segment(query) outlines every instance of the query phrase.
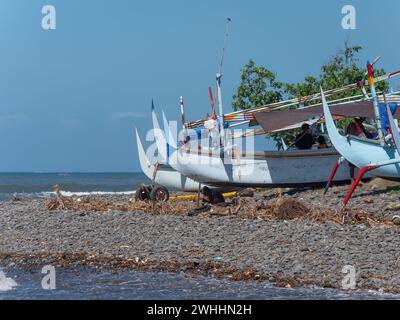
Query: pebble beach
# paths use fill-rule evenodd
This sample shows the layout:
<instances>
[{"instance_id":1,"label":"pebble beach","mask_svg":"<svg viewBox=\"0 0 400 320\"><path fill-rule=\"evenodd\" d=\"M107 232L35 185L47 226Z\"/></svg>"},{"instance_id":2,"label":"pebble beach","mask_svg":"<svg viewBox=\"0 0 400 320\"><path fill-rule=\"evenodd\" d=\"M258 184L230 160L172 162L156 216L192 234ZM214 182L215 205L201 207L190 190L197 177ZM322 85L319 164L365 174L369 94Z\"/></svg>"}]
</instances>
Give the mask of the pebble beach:
<instances>
[{"instance_id":1,"label":"pebble beach","mask_svg":"<svg viewBox=\"0 0 400 320\"><path fill-rule=\"evenodd\" d=\"M130 195L98 196L89 200L118 204L114 207L103 210L91 210L79 205L73 208L49 207L49 198L20 198L0 202L0 261L3 266L29 268L50 264L60 267L73 268L79 266L89 266L101 269L120 270L153 270L180 272L219 277L232 280L269 281L280 287L295 287L314 286L343 289L342 282L345 276L342 269L346 266L354 266L356 273L356 288L396 294L400 293L400 227L398 223L400 188L394 183L377 179L363 184L350 202L348 211L343 214L339 210L349 186L335 186L324 197L322 188L258 190L254 196L233 209L224 214L213 214L213 209L193 215L193 203L188 204L189 209L175 212L161 212L154 206L141 211L120 209L124 203L133 202ZM272 214L247 215L245 210L262 211L261 203L267 205L278 198L296 200L309 209L313 214L296 217L287 216L277 209ZM333 218L324 220L318 214L329 211ZM78 204L87 200L78 198L67 199ZM355 216L353 220L346 220L349 215Z\"/></svg>"}]
</instances>

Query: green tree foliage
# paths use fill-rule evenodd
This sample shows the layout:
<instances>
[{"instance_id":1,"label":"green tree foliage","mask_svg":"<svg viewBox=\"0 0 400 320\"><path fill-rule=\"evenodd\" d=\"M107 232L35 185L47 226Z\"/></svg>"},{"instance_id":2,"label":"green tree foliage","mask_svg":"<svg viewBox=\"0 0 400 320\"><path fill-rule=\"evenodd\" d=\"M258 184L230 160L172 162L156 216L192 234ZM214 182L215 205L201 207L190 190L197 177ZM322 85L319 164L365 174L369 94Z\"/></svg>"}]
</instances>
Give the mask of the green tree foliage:
<instances>
[{"instance_id":1,"label":"green tree foliage","mask_svg":"<svg viewBox=\"0 0 400 320\"><path fill-rule=\"evenodd\" d=\"M234 110L236 111L240 109L248 109L256 106L260 106L282 100L283 96L283 83L276 81L276 74L264 67L257 66L253 60L250 60L241 71L242 72L240 85L238 86L237 91L233 97L233 101L232 105Z\"/></svg>"},{"instance_id":2,"label":"green tree foliage","mask_svg":"<svg viewBox=\"0 0 400 320\"><path fill-rule=\"evenodd\" d=\"M366 71L365 65L359 63L358 55L362 48L361 46L349 46L346 41L344 49L332 56L328 62L322 66L320 75L316 77L310 75L306 76L302 82L290 84L278 81L275 73L264 67L257 66L253 60L250 60L248 64L242 69L241 82L233 98L232 106L235 111L241 109L243 110L256 107L283 100L283 98L292 98L301 97L317 93L321 87L326 90L342 87L366 79L365 75ZM271 135L277 144L278 148L282 147L281 138L289 145L298 133L298 129L281 133L276 133ZM360 88L359 88L330 97L331 100L343 98L363 94ZM377 91L386 91L389 87L384 81L376 84ZM375 77L385 74L384 69L375 69ZM353 120L351 119L346 119L341 122L341 126L345 126ZM321 101L315 100L306 104L317 103ZM368 93L370 88L366 87Z\"/></svg>"},{"instance_id":3,"label":"green tree foliage","mask_svg":"<svg viewBox=\"0 0 400 320\"><path fill-rule=\"evenodd\" d=\"M357 46L349 47L347 42L345 42L345 48L332 57L328 62L321 67L321 73L318 78L313 76L309 76L305 77L304 81L300 83L290 84L285 84L284 87L285 93L289 94L289 97L299 97L313 94L319 91L320 86L325 90L327 90L342 87L363 80L365 75L366 70L365 65L359 66L359 60L356 55L362 50L362 46ZM362 94L362 90L358 88L353 90L338 94L330 98L332 99L338 99ZM379 92L388 89L387 83L381 82L376 84L376 88ZM384 69L375 69L375 77L385 74Z\"/></svg>"}]
</instances>

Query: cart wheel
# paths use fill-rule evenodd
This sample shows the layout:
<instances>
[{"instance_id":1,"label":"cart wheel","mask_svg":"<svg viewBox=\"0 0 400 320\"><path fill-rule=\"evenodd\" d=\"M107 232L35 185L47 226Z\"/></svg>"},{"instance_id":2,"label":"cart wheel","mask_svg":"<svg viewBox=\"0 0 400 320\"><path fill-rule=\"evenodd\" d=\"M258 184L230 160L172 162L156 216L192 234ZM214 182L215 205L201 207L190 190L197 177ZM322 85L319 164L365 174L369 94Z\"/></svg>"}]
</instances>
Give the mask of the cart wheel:
<instances>
[{"instance_id":1,"label":"cart wheel","mask_svg":"<svg viewBox=\"0 0 400 320\"><path fill-rule=\"evenodd\" d=\"M136 200L144 201L150 199L150 194L147 188L143 186L136 190L135 197Z\"/></svg>"},{"instance_id":2,"label":"cart wheel","mask_svg":"<svg viewBox=\"0 0 400 320\"><path fill-rule=\"evenodd\" d=\"M150 193L150 199L156 202L167 202L169 198L169 194L168 189L163 186L159 185L155 185L157 186L154 186Z\"/></svg>"}]
</instances>

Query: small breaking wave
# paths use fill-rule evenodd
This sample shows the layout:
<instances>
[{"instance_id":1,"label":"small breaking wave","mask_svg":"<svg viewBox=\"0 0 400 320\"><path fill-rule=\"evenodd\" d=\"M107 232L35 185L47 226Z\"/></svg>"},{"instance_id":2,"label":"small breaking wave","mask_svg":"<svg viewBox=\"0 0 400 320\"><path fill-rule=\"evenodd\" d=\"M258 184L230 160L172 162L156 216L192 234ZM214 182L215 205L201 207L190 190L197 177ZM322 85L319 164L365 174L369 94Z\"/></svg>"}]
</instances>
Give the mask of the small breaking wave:
<instances>
[{"instance_id":1,"label":"small breaking wave","mask_svg":"<svg viewBox=\"0 0 400 320\"><path fill-rule=\"evenodd\" d=\"M0 173L0 201L13 199L15 196L19 198L37 198L50 197L54 196L53 187L58 184L64 196L79 196L102 195L133 195L138 187L144 183L148 183L147 177L140 173L70 173L62 172L60 173L49 173L43 174L25 173L13 173L5 174Z\"/></svg>"},{"instance_id":2,"label":"small breaking wave","mask_svg":"<svg viewBox=\"0 0 400 320\"><path fill-rule=\"evenodd\" d=\"M116 192L108 191L89 191L85 192L65 191L60 191L61 195L66 197L70 197L74 196L78 197L83 196L104 195L133 195L137 192L135 191L120 191ZM51 197L56 195L56 193L54 192L41 192L34 194L38 197L45 198Z\"/></svg>"},{"instance_id":3,"label":"small breaking wave","mask_svg":"<svg viewBox=\"0 0 400 320\"><path fill-rule=\"evenodd\" d=\"M82 192L60 191L62 195L67 197L72 196L82 196L101 195L133 195L137 192L135 191L124 191L114 192L102 191ZM54 191L53 193L52 191L51 194L55 195Z\"/></svg>"},{"instance_id":4,"label":"small breaking wave","mask_svg":"<svg viewBox=\"0 0 400 320\"><path fill-rule=\"evenodd\" d=\"M61 191L61 195L67 197L77 197L103 195L117 196L120 195L135 195L136 191L120 191L116 192L108 191L89 191L85 192L65 191ZM0 200L9 200L15 198L48 198L55 197L57 193L48 191L50 192L23 193L4 194L0 194Z\"/></svg>"}]
</instances>

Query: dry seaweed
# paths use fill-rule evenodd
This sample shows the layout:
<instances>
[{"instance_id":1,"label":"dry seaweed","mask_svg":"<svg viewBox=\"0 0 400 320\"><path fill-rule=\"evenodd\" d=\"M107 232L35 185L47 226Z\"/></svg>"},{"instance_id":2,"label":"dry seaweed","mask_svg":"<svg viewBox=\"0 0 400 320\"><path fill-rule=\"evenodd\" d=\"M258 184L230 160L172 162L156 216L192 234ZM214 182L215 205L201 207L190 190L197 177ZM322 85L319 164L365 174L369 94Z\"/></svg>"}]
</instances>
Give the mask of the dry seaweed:
<instances>
[{"instance_id":1,"label":"dry seaweed","mask_svg":"<svg viewBox=\"0 0 400 320\"><path fill-rule=\"evenodd\" d=\"M170 214L174 215L179 214L186 214L188 210L194 209L197 206L191 201L158 202L142 201L132 199L128 201L121 202L105 200L101 199L101 197L88 197L90 196L78 198L70 197L60 197L46 201L46 207L50 210L62 210L81 211L104 212L114 211L131 212L140 212L152 214Z\"/></svg>"},{"instance_id":2,"label":"dry seaweed","mask_svg":"<svg viewBox=\"0 0 400 320\"><path fill-rule=\"evenodd\" d=\"M94 212L107 212L111 211L134 212L140 212L150 214L161 215L214 216L224 216L241 218L246 219L254 219L274 221L285 220L307 220L322 223L355 224L364 224L371 227L379 226L383 224L394 225L392 221L385 219L380 219L360 210L347 210L343 211L315 208L309 208L301 201L278 194L275 198L268 201L237 197L227 204L223 206L217 205L211 205L207 206L207 210L199 210L195 202L186 200L165 202L160 202L142 201L131 199L128 201L115 201L105 200L100 197L83 197L79 198L69 197L60 197L46 201L47 210L64 210Z\"/></svg>"}]
</instances>

